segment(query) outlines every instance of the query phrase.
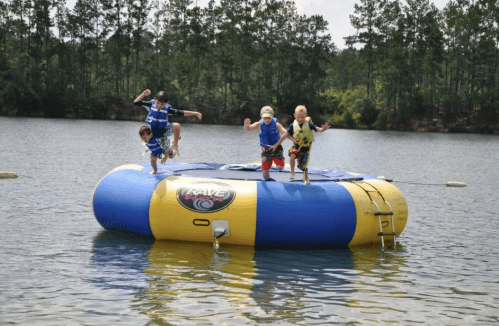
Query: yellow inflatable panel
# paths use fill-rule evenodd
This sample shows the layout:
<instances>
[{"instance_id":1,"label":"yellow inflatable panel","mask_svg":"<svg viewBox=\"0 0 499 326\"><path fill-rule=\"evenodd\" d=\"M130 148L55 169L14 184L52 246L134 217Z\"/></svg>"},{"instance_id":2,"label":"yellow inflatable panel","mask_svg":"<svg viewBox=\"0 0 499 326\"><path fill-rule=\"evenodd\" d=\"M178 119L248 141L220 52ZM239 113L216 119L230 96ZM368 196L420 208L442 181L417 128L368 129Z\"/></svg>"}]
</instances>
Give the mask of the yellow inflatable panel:
<instances>
[{"instance_id":1,"label":"yellow inflatable panel","mask_svg":"<svg viewBox=\"0 0 499 326\"><path fill-rule=\"evenodd\" d=\"M229 224L230 234L220 238L218 242L253 246L255 242L256 224L256 205L257 201L256 182L252 182L237 180L217 180L206 178L168 177L159 183L152 195L149 214L151 230L156 239L171 239L189 241L209 242L214 240L212 228L214 222L221 221ZM204 200L210 196L210 201Z\"/></svg>"},{"instance_id":2,"label":"yellow inflatable panel","mask_svg":"<svg viewBox=\"0 0 499 326\"><path fill-rule=\"evenodd\" d=\"M395 232L397 237L402 233L407 223L408 215L407 204L404 197L397 188L390 183L375 179L369 179L364 181L354 182L340 182L351 194L355 203L357 214L357 223L355 233L349 245L354 246L362 244L366 244L379 243L380 239L380 223L377 215L378 207L380 212L390 212L390 207L385 203L388 202L393 210L393 220L395 227ZM391 233L393 229L390 215L381 215L381 224L383 233ZM393 236L385 236L385 241L393 239ZM373 202L374 201L378 206L377 208Z\"/></svg>"}]
</instances>

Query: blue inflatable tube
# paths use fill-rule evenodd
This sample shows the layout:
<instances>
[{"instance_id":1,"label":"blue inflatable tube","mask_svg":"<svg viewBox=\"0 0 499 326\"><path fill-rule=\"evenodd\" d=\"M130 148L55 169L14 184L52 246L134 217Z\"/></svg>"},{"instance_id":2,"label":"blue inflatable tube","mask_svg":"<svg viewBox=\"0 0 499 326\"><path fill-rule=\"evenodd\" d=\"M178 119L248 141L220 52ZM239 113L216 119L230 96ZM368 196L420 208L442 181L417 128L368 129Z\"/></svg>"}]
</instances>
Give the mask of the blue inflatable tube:
<instances>
[{"instance_id":1,"label":"blue inflatable tube","mask_svg":"<svg viewBox=\"0 0 499 326\"><path fill-rule=\"evenodd\" d=\"M262 181L261 176L261 166L257 164L238 165L205 163L170 163L160 167L158 174L152 175L149 164L120 166L109 173L96 186L93 197L94 212L98 221L105 229L157 239L212 242L216 236L219 242L260 247L284 246L289 247L350 246L376 243L392 239L401 234L407 222L407 204L399 190L391 184L372 176L309 168L311 185L306 185L299 181L289 181L289 168L282 172L273 169L270 174L276 181Z\"/></svg>"},{"instance_id":2,"label":"blue inflatable tube","mask_svg":"<svg viewBox=\"0 0 499 326\"><path fill-rule=\"evenodd\" d=\"M320 245L332 244L334 238L334 244L347 245L353 237L356 225L356 213L354 201L347 190L337 183L319 183L312 187L301 184L291 184L272 182L257 182L257 215L256 244L264 246L271 245L275 246L285 243L301 246Z\"/></svg>"}]
</instances>

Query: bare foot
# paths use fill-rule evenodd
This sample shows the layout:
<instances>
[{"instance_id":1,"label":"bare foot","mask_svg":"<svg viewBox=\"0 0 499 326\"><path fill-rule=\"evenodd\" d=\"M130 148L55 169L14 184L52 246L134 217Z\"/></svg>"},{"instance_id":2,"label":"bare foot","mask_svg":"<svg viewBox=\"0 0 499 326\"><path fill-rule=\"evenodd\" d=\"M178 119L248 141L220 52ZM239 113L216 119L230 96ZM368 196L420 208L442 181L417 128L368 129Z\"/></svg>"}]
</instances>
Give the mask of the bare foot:
<instances>
[{"instance_id":1,"label":"bare foot","mask_svg":"<svg viewBox=\"0 0 499 326\"><path fill-rule=\"evenodd\" d=\"M173 157L177 155L180 156L178 148L178 143L175 147L173 144L173 142L172 140L171 149L172 150L174 154L173 153Z\"/></svg>"},{"instance_id":2,"label":"bare foot","mask_svg":"<svg viewBox=\"0 0 499 326\"><path fill-rule=\"evenodd\" d=\"M304 171L303 178L303 182L308 185L310 185L310 182L308 178L308 176Z\"/></svg>"}]
</instances>

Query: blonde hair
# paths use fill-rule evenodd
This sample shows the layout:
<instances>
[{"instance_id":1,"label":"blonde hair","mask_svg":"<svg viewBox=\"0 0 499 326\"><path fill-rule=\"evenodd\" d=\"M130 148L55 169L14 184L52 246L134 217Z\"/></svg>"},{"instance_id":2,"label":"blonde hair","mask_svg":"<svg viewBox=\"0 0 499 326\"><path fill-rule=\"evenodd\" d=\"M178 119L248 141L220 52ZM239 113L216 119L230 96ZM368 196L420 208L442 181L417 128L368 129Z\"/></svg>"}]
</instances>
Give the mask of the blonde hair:
<instances>
[{"instance_id":1,"label":"blonde hair","mask_svg":"<svg viewBox=\"0 0 499 326\"><path fill-rule=\"evenodd\" d=\"M295 112L296 113L303 110L306 114L307 113L307 109L304 105L300 105L296 107Z\"/></svg>"}]
</instances>

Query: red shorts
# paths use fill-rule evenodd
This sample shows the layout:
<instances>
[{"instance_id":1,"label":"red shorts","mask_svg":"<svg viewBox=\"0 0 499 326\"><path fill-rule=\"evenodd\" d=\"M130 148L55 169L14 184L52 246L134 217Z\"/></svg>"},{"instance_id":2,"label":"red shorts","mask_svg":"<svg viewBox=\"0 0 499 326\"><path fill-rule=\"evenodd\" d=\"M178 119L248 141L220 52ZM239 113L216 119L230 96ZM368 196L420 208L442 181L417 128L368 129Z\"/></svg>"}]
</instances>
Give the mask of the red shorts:
<instances>
[{"instance_id":1,"label":"red shorts","mask_svg":"<svg viewBox=\"0 0 499 326\"><path fill-rule=\"evenodd\" d=\"M273 162L278 166L284 166L285 162L283 154L283 149L281 145L280 145L274 150L276 151L272 151L267 149L262 149L262 155L261 153L262 161L262 170L269 170L272 166Z\"/></svg>"},{"instance_id":2,"label":"red shorts","mask_svg":"<svg viewBox=\"0 0 499 326\"><path fill-rule=\"evenodd\" d=\"M272 166L273 162L278 166L284 166L285 162L284 159L279 159L274 157L273 159L272 157L272 161L268 161L262 162L262 170L269 170Z\"/></svg>"}]
</instances>

